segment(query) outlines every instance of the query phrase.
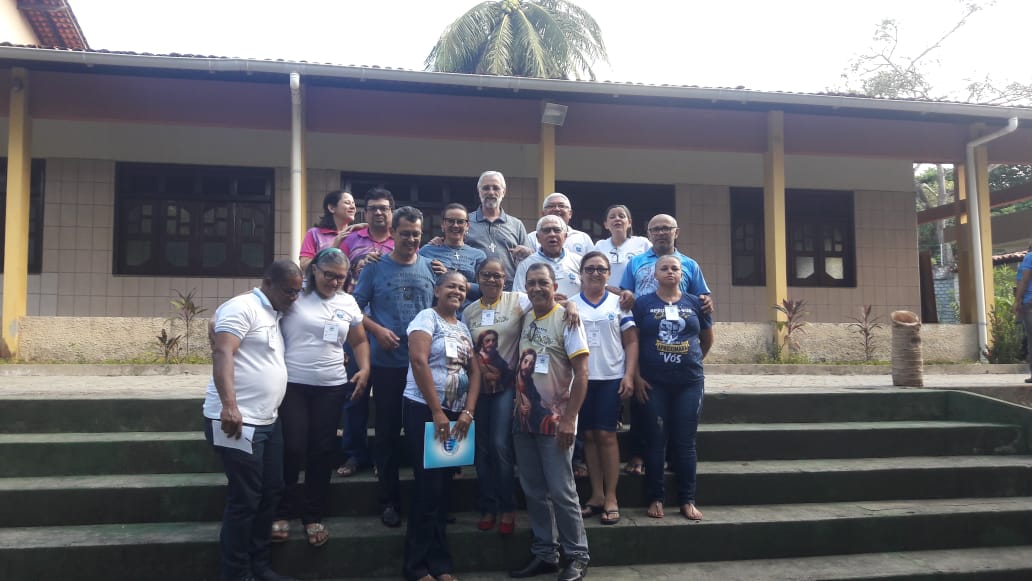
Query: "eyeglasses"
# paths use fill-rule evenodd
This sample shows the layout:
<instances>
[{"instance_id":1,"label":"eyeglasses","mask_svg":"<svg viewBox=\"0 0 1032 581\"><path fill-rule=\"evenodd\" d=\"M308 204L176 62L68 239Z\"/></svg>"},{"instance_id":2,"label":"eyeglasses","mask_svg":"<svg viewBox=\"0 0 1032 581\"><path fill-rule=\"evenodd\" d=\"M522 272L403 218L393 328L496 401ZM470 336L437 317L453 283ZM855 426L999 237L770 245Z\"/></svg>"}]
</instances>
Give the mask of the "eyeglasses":
<instances>
[{"instance_id":1,"label":"eyeglasses","mask_svg":"<svg viewBox=\"0 0 1032 581\"><path fill-rule=\"evenodd\" d=\"M545 227L540 230L541 233L548 234L554 233L556 234L564 232L564 229L560 227Z\"/></svg>"},{"instance_id":2,"label":"eyeglasses","mask_svg":"<svg viewBox=\"0 0 1032 581\"><path fill-rule=\"evenodd\" d=\"M556 209L568 210L572 208L570 205L563 203L554 203L543 206L545 210Z\"/></svg>"},{"instance_id":3,"label":"eyeglasses","mask_svg":"<svg viewBox=\"0 0 1032 581\"><path fill-rule=\"evenodd\" d=\"M493 280L498 281L504 279L505 275L502 273L481 272L479 275L482 278L488 280Z\"/></svg>"},{"instance_id":4,"label":"eyeglasses","mask_svg":"<svg viewBox=\"0 0 1032 581\"><path fill-rule=\"evenodd\" d=\"M502 190L501 186L495 185L484 185L479 188L482 191L500 191Z\"/></svg>"},{"instance_id":5,"label":"eyeglasses","mask_svg":"<svg viewBox=\"0 0 1032 581\"><path fill-rule=\"evenodd\" d=\"M393 209L388 205L379 205L377 206L367 206L366 211L374 213L390 213Z\"/></svg>"},{"instance_id":6,"label":"eyeglasses","mask_svg":"<svg viewBox=\"0 0 1032 581\"><path fill-rule=\"evenodd\" d=\"M324 278L327 282L335 282L344 283L349 275L345 274L339 274L317 268L322 274Z\"/></svg>"},{"instance_id":7,"label":"eyeglasses","mask_svg":"<svg viewBox=\"0 0 1032 581\"><path fill-rule=\"evenodd\" d=\"M450 226L458 226L465 225L469 223L469 219L447 218L443 218L444 223Z\"/></svg>"},{"instance_id":8,"label":"eyeglasses","mask_svg":"<svg viewBox=\"0 0 1032 581\"><path fill-rule=\"evenodd\" d=\"M649 233L656 234L664 234L671 233L672 231L677 229L677 227L667 226L658 226L656 227L651 227L648 229Z\"/></svg>"},{"instance_id":9,"label":"eyeglasses","mask_svg":"<svg viewBox=\"0 0 1032 581\"><path fill-rule=\"evenodd\" d=\"M610 269L606 267L600 266L587 266L583 268L583 272L590 274L603 274L608 273Z\"/></svg>"}]
</instances>

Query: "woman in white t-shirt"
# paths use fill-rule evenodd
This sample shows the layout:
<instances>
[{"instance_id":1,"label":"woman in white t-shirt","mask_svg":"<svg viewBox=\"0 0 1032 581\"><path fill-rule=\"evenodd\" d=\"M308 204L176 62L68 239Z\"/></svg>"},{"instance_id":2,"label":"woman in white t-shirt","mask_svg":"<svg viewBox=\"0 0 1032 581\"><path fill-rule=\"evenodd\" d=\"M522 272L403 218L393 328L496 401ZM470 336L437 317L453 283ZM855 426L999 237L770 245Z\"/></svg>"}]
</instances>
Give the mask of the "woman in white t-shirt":
<instances>
[{"instance_id":1,"label":"woman in white t-shirt","mask_svg":"<svg viewBox=\"0 0 1032 581\"><path fill-rule=\"evenodd\" d=\"M272 541L285 541L289 535L289 519L300 517L309 543L317 548L328 541L328 532L322 523L331 474L340 447L336 432L340 423L342 406L349 393L358 398L367 387L370 370L370 350L362 323L363 315L353 298L342 291L350 266L347 256L335 246L317 252L307 268L305 290L281 321L288 378L287 391L279 410L284 436L284 478L286 486L272 530ZM344 363L343 347L346 340L357 360L359 371L349 378ZM305 474L304 486L297 483L303 466Z\"/></svg>"},{"instance_id":2,"label":"woman in white t-shirt","mask_svg":"<svg viewBox=\"0 0 1032 581\"><path fill-rule=\"evenodd\" d=\"M592 487L591 497L583 506L582 514L585 518L601 514L601 525L614 525L620 520L616 491L619 475L619 450L616 433L620 410L621 399L627 399L633 392L638 359L638 338L632 313L620 309L618 295L606 290L611 266L606 254L597 250L588 253L583 257L580 268L582 284L580 293L570 300L577 305L587 338L589 352L589 375L588 390L578 418L578 432L585 437L585 458Z\"/></svg>"},{"instance_id":3,"label":"woman in white t-shirt","mask_svg":"<svg viewBox=\"0 0 1032 581\"><path fill-rule=\"evenodd\" d=\"M427 469L423 467L426 422L433 422L435 440L446 443L452 438L461 441L465 438L473 421L480 389L480 366L469 331L459 320L459 310L465 302L468 282L464 275L457 271L450 271L438 277L434 289L435 305L418 313L407 328L410 364L404 394L403 413L406 442L414 474L413 496L406 530L403 575L409 581L444 581L453 579L454 567L446 540L447 509L453 472L451 468Z\"/></svg>"},{"instance_id":4,"label":"woman in white t-shirt","mask_svg":"<svg viewBox=\"0 0 1032 581\"><path fill-rule=\"evenodd\" d=\"M607 208L604 226L611 234L610 238L600 241L595 245L595 249L605 254L610 263L610 279L618 286L627 264L633 257L647 252L652 246L651 242L646 238L639 236L633 236L632 219L631 213L625 205L614 205Z\"/></svg>"}]
</instances>

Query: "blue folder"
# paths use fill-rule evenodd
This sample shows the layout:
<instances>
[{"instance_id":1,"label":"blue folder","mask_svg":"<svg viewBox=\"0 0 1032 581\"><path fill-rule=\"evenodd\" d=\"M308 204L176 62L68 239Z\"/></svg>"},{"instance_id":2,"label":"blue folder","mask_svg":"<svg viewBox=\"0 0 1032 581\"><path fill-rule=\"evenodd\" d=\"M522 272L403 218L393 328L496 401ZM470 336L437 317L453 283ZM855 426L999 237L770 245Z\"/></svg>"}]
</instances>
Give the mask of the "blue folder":
<instances>
[{"instance_id":1,"label":"blue folder","mask_svg":"<svg viewBox=\"0 0 1032 581\"><path fill-rule=\"evenodd\" d=\"M449 437L448 441L442 442L435 438L435 426L433 422L426 422L424 430L424 454L423 463L425 469L432 469L473 465L475 456L475 422L471 423L467 436L462 441ZM450 429L454 428L455 423L454 421L450 423Z\"/></svg>"}]
</instances>

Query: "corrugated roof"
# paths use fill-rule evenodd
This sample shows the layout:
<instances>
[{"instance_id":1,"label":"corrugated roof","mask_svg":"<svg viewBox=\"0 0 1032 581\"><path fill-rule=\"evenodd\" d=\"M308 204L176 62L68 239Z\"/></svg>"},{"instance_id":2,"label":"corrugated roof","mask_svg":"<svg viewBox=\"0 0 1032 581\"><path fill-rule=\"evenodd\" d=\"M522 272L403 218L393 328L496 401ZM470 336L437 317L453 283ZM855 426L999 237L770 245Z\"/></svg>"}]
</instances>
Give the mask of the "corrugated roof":
<instances>
[{"instance_id":1,"label":"corrugated roof","mask_svg":"<svg viewBox=\"0 0 1032 581\"><path fill-rule=\"evenodd\" d=\"M888 102L904 102L991 106L1019 109L1032 109L1032 106L1016 105L1001 105L944 99L898 98L891 98L869 95L857 92L828 91L816 92L751 89L743 85L733 86L712 86L603 80L599 81L579 80L564 80L565 82L588 85L607 85L683 89L728 90L755 93L826 97L841 97L869 99ZM21 45L7 42L0 42L0 46L61 50L75 50L89 53L134 56L180 58L187 59L240 60L275 63L291 63L376 70L389 70L418 73L423 73L427 71L376 65L348 64L323 61L297 60L270 58L259 58L191 53L158 53L90 48L86 47ZM61 2L66 0L35 0L38 1ZM436 73L442 75L453 75L457 73Z\"/></svg>"}]
</instances>

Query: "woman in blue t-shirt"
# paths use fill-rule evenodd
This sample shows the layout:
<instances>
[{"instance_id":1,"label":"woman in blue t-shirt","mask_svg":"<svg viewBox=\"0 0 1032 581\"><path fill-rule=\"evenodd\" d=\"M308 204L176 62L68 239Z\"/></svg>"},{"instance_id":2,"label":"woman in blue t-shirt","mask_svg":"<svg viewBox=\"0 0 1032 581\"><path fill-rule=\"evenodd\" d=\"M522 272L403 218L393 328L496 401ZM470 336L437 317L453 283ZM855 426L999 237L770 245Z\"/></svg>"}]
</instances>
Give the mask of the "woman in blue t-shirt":
<instances>
[{"instance_id":1,"label":"woman in blue t-shirt","mask_svg":"<svg viewBox=\"0 0 1032 581\"><path fill-rule=\"evenodd\" d=\"M657 291L639 298L633 308L635 322L639 330L639 376L636 381L635 396L644 406L646 421L645 475L649 517L663 518L665 445L670 445L672 466L677 478L680 513L689 520L702 520L702 513L695 507L696 467L696 435L702 407L704 388L703 360L713 343L711 316L700 314L702 304L697 296L681 292L679 285L682 277L680 260L673 256L662 256L655 265L655 276L659 285Z\"/></svg>"}]
</instances>

